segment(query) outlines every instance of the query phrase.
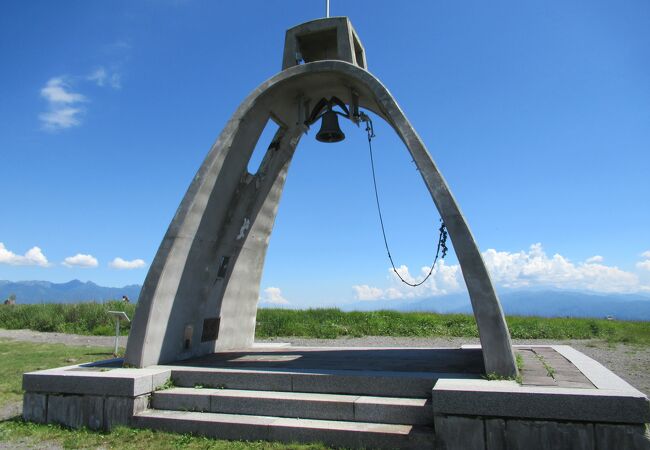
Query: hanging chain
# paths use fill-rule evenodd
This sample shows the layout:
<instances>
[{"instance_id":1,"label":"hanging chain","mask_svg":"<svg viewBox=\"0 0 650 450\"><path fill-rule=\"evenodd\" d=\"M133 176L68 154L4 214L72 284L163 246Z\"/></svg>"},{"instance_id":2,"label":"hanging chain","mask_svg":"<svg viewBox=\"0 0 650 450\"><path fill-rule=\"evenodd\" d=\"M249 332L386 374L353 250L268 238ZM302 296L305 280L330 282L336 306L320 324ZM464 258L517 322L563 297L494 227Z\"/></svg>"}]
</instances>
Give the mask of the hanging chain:
<instances>
[{"instance_id":1,"label":"hanging chain","mask_svg":"<svg viewBox=\"0 0 650 450\"><path fill-rule=\"evenodd\" d=\"M438 230L439 232L438 244L434 260L428 273L423 280L417 283L412 283L404 279L400 274L396 268L391 254L387 240L383 219L379 198L375 170L372 144L372 140L375 136L374 132L374 128L370 117L361 112L361 118L366 124L366 130L368 138L369 150L374 190L379 219L380 221L382 234L385 246L393 271L402 282L412 287L416 287L421 285L426 282L433 272L438 259L444 259L448 251L446 243L448 235L444 222L440 219L441 224Z\"/></svg>"}]
</instances>

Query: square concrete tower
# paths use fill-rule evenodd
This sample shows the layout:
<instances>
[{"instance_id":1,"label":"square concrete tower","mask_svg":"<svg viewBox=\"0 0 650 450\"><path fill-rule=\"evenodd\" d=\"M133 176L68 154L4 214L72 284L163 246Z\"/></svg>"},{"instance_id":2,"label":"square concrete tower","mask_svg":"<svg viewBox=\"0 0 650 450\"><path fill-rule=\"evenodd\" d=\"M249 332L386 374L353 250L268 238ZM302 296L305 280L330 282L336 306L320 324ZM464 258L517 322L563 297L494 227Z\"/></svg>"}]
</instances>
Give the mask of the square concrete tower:
<instances>
[{"instance_id":1,"label":"square concrete tower","mask_svg":"<svg viewBox=\"0 0 650 450\"><path fill-rule=\"evenodd\" d=\"M302 62L307 63L324 60L340 60L353 64L367 70L365 50L359 38L350 21L346 16L320 19L304 23L287 30L285 40L282 69L284 70L290 67L298 65Z\"/></svg>"}]
</instances>

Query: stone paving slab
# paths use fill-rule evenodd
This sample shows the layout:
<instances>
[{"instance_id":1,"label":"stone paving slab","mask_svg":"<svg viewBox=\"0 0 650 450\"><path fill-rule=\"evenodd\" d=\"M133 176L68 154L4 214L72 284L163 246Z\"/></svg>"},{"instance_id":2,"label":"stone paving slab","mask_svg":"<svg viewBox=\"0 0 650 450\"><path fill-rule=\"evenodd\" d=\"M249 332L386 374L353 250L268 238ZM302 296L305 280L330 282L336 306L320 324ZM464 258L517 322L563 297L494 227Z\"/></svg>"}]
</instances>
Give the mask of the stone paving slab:
<instances>
[{"instance_id":1,"label":"stone paving slab","mask_svg":"<svg viewBox=\"0 0 650 450\"><path fill-rule=\"evenodd\" d=\"M552 345L551 347L567 359L580 370L597 389L603 389L628 392L637 395L643 395L643 394L604 366L593 359L568 345Z\"/></svg>"},{"instance_id":2,"label":"stone paving slab","mask_svg":"<svg viewBox=\"0 0 650 450\"><path fill-rule=\"evenodd\" d=\"M352 421L378 423L427 425L432 423L433 417L430 399L424 398L403 398L292 392L285 392L221 389L173 388L153 393L151 405L155 409L240 414L264 415L286 417Z\"/></svg>"},{"instance_id":3,"label":"stone paving slab","mask_svg":"<svg viewBox=\"0 0 650 450\"><path fill-rule=\"evenodd\" d=\"M371 371L455 373L480 374L484 373L482 352L478 349L430 348L395 348L367 347L363 348L309 347L291 347L287 348L256 348L239 351L222 352L173 363L173 365L182 366L253 369L259 368L285 370L301 369Z\"/></svg>"},{"instance_id":4,"label":"stone paving slab","mask_svg":"<svg viewBox=\"0 0 650 450\"><path fill-rule=\"evenodd\" d=\"M611 390L566 388L555 386L523 386L514 381L464 380L440 379L436 384L432 393L432 403L434 414L461 415L559 420L569 420L620 423L641 423L650 422L650 408L646 395L627 390Z\"/></svg>"},{"instance_id":5,"label":"stone paving slab","mask_svg":"<svg viewBox=\"0 0 650 450\"><path fill-rule=\"evenodd\" d=\"M373 423L287 418L264 416L241 415L176 411L168 411L148 410L136 415L134 419L137 426L184 433L192 433L226 439L266 440L290 442L306 442L325 441L331 445L347 447L359 447L363 446L375 448L433 448L434 438L433 428Z\"/></svg>"},{"instance_id":6,"label":"stone paving slab","mask_svg":"<svg viewBox=\"0 0 650 450\"><path fill-rule=\"evenodd\" d=\"M524 361L521 386L514 381L461 380L440 379L434 388L432 400L435 414L483 415L491 416L621 423L645 423L650 421L650 404L646 396L599 363L569 346L563 345L515 345L515 351L521 354ZM551 377L543 362L553 368ZM473 345L462 348L481 348Z\"/></svg>"},{"instance_id":7,"label":"stone paving slab","mask_svg":"<svg viewBox=\"0 0 650 450\"><path fill-rule=\"evenodd\" d=\"M139 369L117 368L102 368L98 370L87 370L90 365L77 365L25 373L23 377L23 389L28 392L100 395L123 396L134 397L148 393L165 383L171 375L171 371L167 368L149 368Z\"/></svg>"},{"instance_id":8,"label":"stone paving slab","mask_svg":"<svg viewBox=\"0 0 650 450\"><path fill-rule=\"evenodd\" d=\"M428 398L437 379L448 377L456 379L471 378L481 378L477 375L448 373L359 371L343 370L301 370L297 369L293 371L256 369L258 370L191 367L177 366L160 366L171 370L174 385L181 387L194 387L198 385L209 388L243 389L250 390L345 394L356 395Z\"/></svg>"},{"instance_id":9,"label":"stone paving slab","mask_svg":"<svg viewBox=\"0 0 650 450\"><path fill-rule=\"evenodd\" d=\"M523 368L520 373L522 380L522 385L531 386L550 386L580 388L596 388L583 373L573 364L568 359L551 347L530 347L518 346L515 351L522 356L523 364Z\"/></svg>"}]
</instances>

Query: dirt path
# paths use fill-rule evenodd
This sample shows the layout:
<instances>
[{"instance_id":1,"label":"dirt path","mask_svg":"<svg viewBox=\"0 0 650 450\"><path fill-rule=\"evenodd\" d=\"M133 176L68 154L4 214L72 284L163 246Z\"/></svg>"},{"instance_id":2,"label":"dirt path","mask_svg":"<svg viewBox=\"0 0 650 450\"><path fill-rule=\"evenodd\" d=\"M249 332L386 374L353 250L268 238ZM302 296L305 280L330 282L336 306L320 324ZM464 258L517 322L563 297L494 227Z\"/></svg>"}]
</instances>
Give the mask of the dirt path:
<instances>
[{"instance_id":1,"label":"dirt path","mask_svg":"<svg viewBox=\"0 0 650 450\"><path fill-rule=\"evenodd\" d=\"M21 438L16 440L12 440L8 442L0 442L0 450L17 450L27 449L34 450L32 449L47 450L58 450L66 448L62 446L57 442L49 441L43 441L33 438L29 438Z\"/></svg>"},{"instance_id":2,"label":"dirt path","mask_svg":"<svg viewBox=\"0 0 650 450\"><path fill-rule=\"evenodd\" d=\"M74 346L103 346L110 347L114 346L115 336L91 336L49 332L41 332L23 329L19 330L12 330L0 329L0 339L3 338L28 342L43 343L59 343ZM122 347L126 346L127 336L121 336L118 344Z\"/></svg>"},{"instance_id":3,"label":"dirt path","mask_svg":"<svg viewBox=\"0 0 650 450\"><path fill-rule=\"evenodd\" d=\"M0 404L0 422L22 415L22 402L10 402L12 403Z\"/></svg>"}]
</instances>

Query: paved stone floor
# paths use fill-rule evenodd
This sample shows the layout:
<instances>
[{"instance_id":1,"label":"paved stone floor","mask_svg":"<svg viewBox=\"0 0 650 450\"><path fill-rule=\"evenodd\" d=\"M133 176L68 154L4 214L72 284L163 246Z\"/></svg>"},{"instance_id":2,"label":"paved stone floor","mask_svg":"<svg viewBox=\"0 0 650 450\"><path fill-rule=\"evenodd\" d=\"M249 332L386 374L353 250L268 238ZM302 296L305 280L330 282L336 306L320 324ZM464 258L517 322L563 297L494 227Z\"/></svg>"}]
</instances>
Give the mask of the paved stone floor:
<instances>
[{"instance_id":1,"label":"paved stone floor","mask_svg":"<svg viewBox=\"0 0 650 450\"><path fill-rule=\"evenodd\" d=\"M270 370L334 370L367 371L426 372L437 373L460 373L481 375L484 371L481 349L417 348L328 348L306 347L289 347L287 348L255 349L246 351L217 353L175 363L175 365L223 368L232 368Z\"/></svg>"},{"instance_id":2,"label":"paved stone floor","mask_svg":"<svg viewBox=\"0 0 650 450\"><path fill-rule=\"evenodd\" d=\"M274 348L267 348L242 351L217 353L175 363L180 366L269 370L327 370L455 373L484 376L484 368L480 349L422 348L369 348L286 347ZM574 365L551 347L532 346L515 348L523 360L521 375L522 385L555 387L596 388Z\"/></svg>"},{"instance_id":3,"label":"paved stone floor","mask_svg":"<svg viewBox=\"0 0 650 450\"><path fill-rule=\"evenodd\" d=\"M563 356L550 347L518 347L514 351L522 356L523 362L523 366L520 374L522 378L522 385L535 386L549 386L579 388L596 388L574 365Z\"/></svg>"}]
</instances>

